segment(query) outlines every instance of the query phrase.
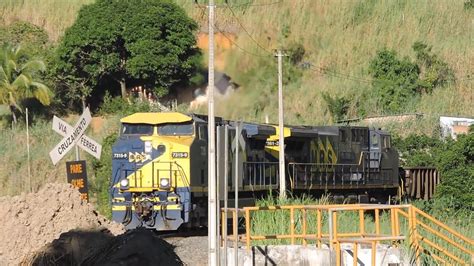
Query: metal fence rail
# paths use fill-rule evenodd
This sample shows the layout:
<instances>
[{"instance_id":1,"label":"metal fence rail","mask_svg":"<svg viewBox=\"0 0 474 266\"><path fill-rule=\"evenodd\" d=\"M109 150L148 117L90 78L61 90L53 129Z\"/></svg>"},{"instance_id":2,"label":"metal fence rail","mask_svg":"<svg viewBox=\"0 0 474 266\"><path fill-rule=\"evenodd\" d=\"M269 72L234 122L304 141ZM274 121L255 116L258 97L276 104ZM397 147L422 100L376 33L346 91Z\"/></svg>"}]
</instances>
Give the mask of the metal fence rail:
<instances>
[{"instance_id":1,"label":"metal fence rail","mask_svg":"<svg viewBox=\"0 0 474 266\"><path fill-rule=\"evenodd\" d=\"M299 243L305 246L313 244L319 248L326 244L336 255L336 265L341 265L342 256L341 243L353 244L353 264L357 265L359 245L370 245L372 252L371 265L376 265L376 245L383 242L398 246L405 240L409 244L414 256L413 262L419 265L422 254L428 255L438 263L443 264L469 265L474 257L474 241L462 235L426 213L411 205L392 205L354 204L348 205L342 204L340 205L302 205L255 207L245 207L238 211L245 219L245 234L238 238L245 243L247 250L251 248L252 242L277 239L289 240L292 245ZM281 211L289 213L288 228L289 233L281 234L276 233L270 234L253 234L255 228L252 222L252 216L261 211ZM355 212L359 219L356 232L341 232L338 222L338 216L342 216L344 212ZM382 234L380 218L383 212L389 215L390 233ZM366 218L368 214L373 215L374 227L371 233L366 226ZM233 210L233 223L237 223L238 213ZM233 232L233 239L237 239L237 232ZM300 224L296 227L296 216ZM226 222L223 221L222 226L226 226Z\"/></svg>"}]
</instances>

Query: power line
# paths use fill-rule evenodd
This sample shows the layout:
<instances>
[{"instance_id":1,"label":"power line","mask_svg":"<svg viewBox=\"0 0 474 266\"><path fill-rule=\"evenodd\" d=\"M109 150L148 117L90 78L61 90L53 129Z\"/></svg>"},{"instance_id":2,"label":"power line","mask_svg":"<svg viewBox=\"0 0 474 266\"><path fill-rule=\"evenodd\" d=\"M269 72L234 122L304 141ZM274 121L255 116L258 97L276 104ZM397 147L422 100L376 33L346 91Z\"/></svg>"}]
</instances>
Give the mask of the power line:
<instances>
[{"instance_id":1,"label":"power line","mask_svg":"<svg viewBox=\"0 0 474 266\"><path fill-rule=\"evenodd\" d=\"M246 33L255 44L260 48L268 53L273 55L273 53L265 48L257 42L254 38L243 25L239 19L234 12L230 5L226 5L228 6L228 8L233 16L237 21L240 26Z\"/></svg>"},{"instance_id":2,"label":"power line","mask_svg":"<svg viewBox=\"0 0 474 266\"><path fill-rule=\"evenodd\" d=\"M275 5L279 4L283 2L283 0L279 0L281 1L277 1L268 3L255 4L251 4L254 3L250 1L246 3L236 5L232 5L232 7L239 7L243 6L250 7L255 7L268 6ZM227 5L229 6L228 2Z\"/></svg>"},{"instance_id":3,"label":"power line","mask_svg":"<svg viewBox=\"0 0 474 266\"><path fill-rule=\"evenodd\" d=\"M257 54L249 51L245 49L240 46L234 41L229 37L220 29L216 26L214 28L220 33L230 42L242 51L248 54L259 57L268 57L267 55Z\"/></svg>"},{"instance_id":4,"label":"power line","mask_svg":"<svg viewBox=\"0 0 474 266\"><path fill-rule=\"evenodd\" d=\"M239 45L231 38L222 30L215 24L214 25L214 29L216 30L224 36L224 38L225 38L235 46L241 50L242 51L248 54L259 57L269 57L266 55L264 55L251 52L245 49ZM204 7L200 5L196 5L203 11L201 12L206 12L205 7ZM217 18L217 15L216 16Z\"/></svg>"},{"instance_id":5,"label":"power line","mask_svg":"<svg viewBox=\"0 0 474 266\"><path fill-rule=\"evenodd\" d=\"M315 70L317 72L321 74L333 77L349 80L364 83L371 84L374 82L383 82L387 80L377 79L367 79L360 77L353 76L345 73L338 72L331 70L315 66L314 64L310 63L309 63L311 68ZM457 79L455 79L455 82L467 81L474 80L474 77L470 77L468 74L467 78Z\"/></svg>"},{"instance_id":6,"label":"power line","mask_svg":"<svg viewBox=\"0 0 474 266\"><path fill-rule=\"evenodd\" d=\"M234 7L239 7L243 6L248 7L258 7L269 6L279 4L283 2L283 0L281 0L279 1L271 2L267 3L253 4L251 4L255 2L249 1L245 3L232 5L230 6ZM213 5L217 8L228 7L229 5L228 1L225 2L227 3L223 5L221 4L215 4ZM201 6L206 6L207 8L207 5L205 5L199 4L197 0L194 0L195 4Z\"/></svg>"},{"instance_id":7,"label":"power line","mask_svg":"<svg viewBox=\"0 0 474 266\"><path fill-rule=\"evenodd\" d=\"M371 84L374 82L381 82L384 80L372 79L367 79L360 77L353 76L348 74L338 72L324 68L318 67L311 63L310 64L311 68L324 75L353 81L369 84ZM244 4L234 5L231 6L226 0L226 6L230 11L232 15L237 21L239 25L254 43L261 49L268 53L273 55L273 53L264 47L257 41L255 39L243 25L235 13L232 7L236 7L248 5L249 6L267 6L272 5L279 4L283 2L282 0L276 2L257 4L249 4L252 2L248 2ZM242 51L248 54L259 57L267 57L266 55L258 54L249 51L240 46L231 38L227 36L225 32L215 25L214 28L226 38L230 42ZM474 80L474 77L470 77L469 75L464 79L458 79L455 81L467 81ZM199 5L198 6L205 12L205 8Z\"/></svg>"},{"instance_id":8,"label":"power line","mask_svg":"<svg viewBox=\"0 0 474 266\"><path fill-rule=\"evenodd\" d=\"M323 68L315 66L314 64L310 63L310 67L320 73L324 75L350 80L359 82L371 84L374 81L372 80L365 79L358 77L352 76L347 74L341 73Z\"/></svg>"}]
</instances>

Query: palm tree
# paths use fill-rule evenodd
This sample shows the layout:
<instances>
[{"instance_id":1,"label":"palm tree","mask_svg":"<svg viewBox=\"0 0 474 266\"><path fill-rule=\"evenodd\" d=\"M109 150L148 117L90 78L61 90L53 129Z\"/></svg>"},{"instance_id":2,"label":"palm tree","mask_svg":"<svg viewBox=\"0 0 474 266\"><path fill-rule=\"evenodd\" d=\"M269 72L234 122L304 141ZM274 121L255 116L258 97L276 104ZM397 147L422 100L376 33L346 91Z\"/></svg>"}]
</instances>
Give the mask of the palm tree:
<instances>
[{"instance_id":1,"label":"palm tree","mask_svg":"<svg viewBox=\"0 0 474 266\"><path fill-rule=\"evenodd\" d=\"M35 98L42 104L46 106L50 104L50 98L51 92L49 88L38 79L38 74L45 71L46 67L44 62L40 60L32 59L22 50L20 46L15 47L5 44L0 52L0 104L8 104L15 124L17 120L15 113L16 109L22 112L22 110L18 103L22 100L28 98Z\"/></svg>"}]
</instances>

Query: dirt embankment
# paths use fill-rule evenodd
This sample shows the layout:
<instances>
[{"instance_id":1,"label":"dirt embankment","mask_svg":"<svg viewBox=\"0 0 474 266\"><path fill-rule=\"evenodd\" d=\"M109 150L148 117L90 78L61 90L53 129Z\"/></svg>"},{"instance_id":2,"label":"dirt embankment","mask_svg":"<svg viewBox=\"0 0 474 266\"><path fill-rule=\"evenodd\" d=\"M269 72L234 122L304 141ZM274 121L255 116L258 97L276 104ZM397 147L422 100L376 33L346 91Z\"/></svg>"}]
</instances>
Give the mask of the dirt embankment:
<instances>
[{"instance_id":1,"label":"dirt embankment","mask_svg":"<svg viewBox=\"0 0 474 266\"><path fill-rule=\"evenodd\" d=\"M0 265L16 265L26 258L54 240L59 238L61 234L73 230L79 229L83 230L108 231L112 237L124 233L122 225L116 224L109 221L104 217L98 214L91 205L80 200L79 192L74 189L67 184L47 184L38 193L23 194L19 196L11 197L0 197L0 224L2 228L0 232Z\"/></svg>"}]
</instances>

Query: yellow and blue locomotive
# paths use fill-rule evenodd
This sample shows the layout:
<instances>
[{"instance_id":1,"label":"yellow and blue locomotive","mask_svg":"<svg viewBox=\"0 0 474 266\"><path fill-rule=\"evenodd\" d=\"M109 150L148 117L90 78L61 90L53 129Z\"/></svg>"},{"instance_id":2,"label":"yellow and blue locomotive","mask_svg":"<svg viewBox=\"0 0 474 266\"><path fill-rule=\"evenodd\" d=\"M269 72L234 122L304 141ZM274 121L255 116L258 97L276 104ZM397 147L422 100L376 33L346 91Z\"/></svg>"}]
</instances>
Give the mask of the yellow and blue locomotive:
<instances>
[{"instance_id":1,"label":"yellow and blue locomotive","mask_svg":"<svg viewBox=\"0 0 474 266\"><path fill-rule=\"evenodd\" d=\"M207 116L191 115L171 112L169 113L137 113L121 119L121 133L112 148L112 161L111 196L112 214L113 220L122 223L129 229L139 227L154 228L158 230L175 230L183 224L190 226L206 225L207 221L207 212L208 134ZM252 154L252 146L259 141L262 152L266 140L274 131L274 127L244 123L244 131L248 141L241 145L248 145L248 154ZM232 122L217 119L218 124L232 124Z\"/></svg>"},{"instance_id":2,"label":"yellow and blue locomotive","mask_svg":"<svg viewBox=\"0 0 474 266\"><path fill-rule=\"evenodd\" d=\"M207 123L201 119L179 113L137 113L121 119L121 134L112 148L112 168L113 172L111 193L112 199L112 212L113 220L123 223L127 228L146 227L155 228L159 230L175 230L182 224L189 221L189 214L192 208L191 195L191 190L203 190L203 187L191 187L192 179L203 179L207 174Z\"/></svg>"},{"instance_id":3,"label":"yellow and blue locomotive","mask_svg":"<svg viewBox=\"0 0 474 266\"><path fill-rule=\"evenodd\" d=\"M157 230L175 230L182 225L193 226L206 225L207 219L208 125L206 116L171 112L167 113L137 113L121 119L121 134L112 148L112 174L110 190L113 220L123 224L129 229L140 227L153 228ZM284 128L285 148L285 157L287 186L294 194L305 193L315 195L329 193L336 199L363 202L380 202L396 195L399 187L398 166L398 153L391 147L390 136L387 132L360 127L335 126L331 127L304 127L288 126ZM278 134L275 126L233 122L216 118L216 127L230 129L228 141L223 144L222 130L217 129L218 143L218 173L220 193L224 191L223 184L228 183L227 192L239 191L239 206L252 204L256 198L267 195L271 191L279 191L278 156ZM222 173L224 152L228 155L228 173ZM240 174L236 182L232 174L237 167ZM240 140L239 145L233 145L236 138Z\"/></svg>"}]
</instances>

